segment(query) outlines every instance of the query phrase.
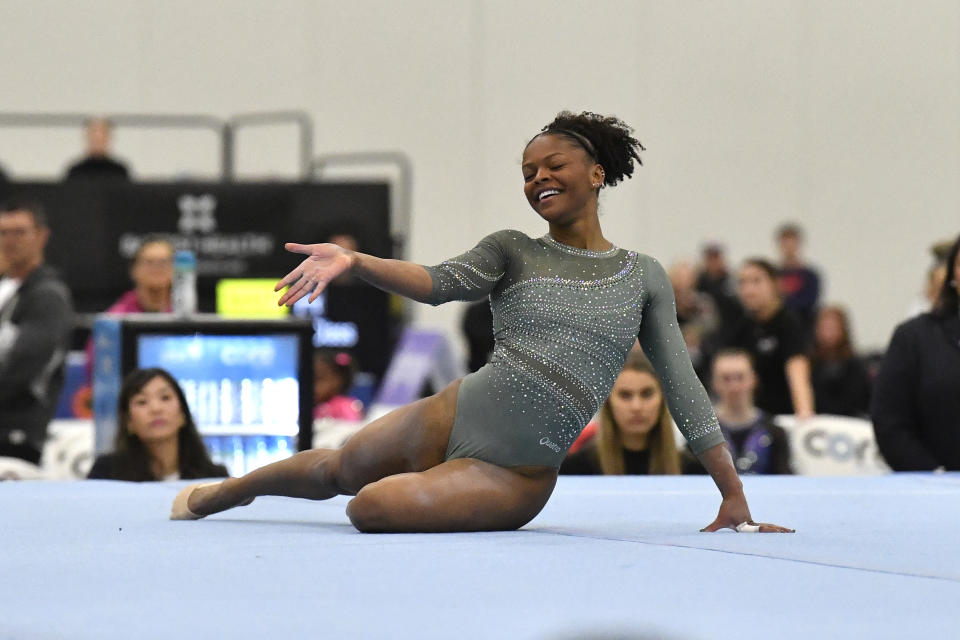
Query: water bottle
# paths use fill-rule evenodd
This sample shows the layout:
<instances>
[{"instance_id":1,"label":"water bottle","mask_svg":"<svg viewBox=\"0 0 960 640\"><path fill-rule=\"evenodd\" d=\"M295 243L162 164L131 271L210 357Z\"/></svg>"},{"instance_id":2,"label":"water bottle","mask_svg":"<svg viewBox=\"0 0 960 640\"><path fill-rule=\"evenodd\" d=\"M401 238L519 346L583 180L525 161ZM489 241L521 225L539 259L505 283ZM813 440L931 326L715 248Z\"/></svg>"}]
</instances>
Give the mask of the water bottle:
<instances>
[{"instance_id":1,"label":"water bottle","mask_svg":"<svg viewBox=\"0 0 960 640\"><path fill-rule=\"evenodd\" d=\"M175 253L174 262L174 273L171 296L172 309L175 314L184 315L196 313L197 307L196 273L197 267L194 252L187 250L179 250Z\"/></svg>"}]
</instances>

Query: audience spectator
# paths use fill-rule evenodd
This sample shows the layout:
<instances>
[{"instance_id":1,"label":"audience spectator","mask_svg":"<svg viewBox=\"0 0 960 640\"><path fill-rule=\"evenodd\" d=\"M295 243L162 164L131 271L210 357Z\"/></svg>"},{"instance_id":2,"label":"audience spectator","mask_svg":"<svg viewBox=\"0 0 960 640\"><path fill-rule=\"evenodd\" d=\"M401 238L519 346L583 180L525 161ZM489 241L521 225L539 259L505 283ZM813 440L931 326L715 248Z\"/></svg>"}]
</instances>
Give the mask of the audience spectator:
<instances>
[{"instance_id":1,"label":"audience spectator","mask_svg":"<svg viewBox=\"0 0 960 640\"><path fill-rule=\"evenodd\" d=\"M666 404L660 383L652 366L639 348L635 347L628 356L627 360L597 418L595 436L575 453L568 455L560 467L560 473L570 475L613 475L680 474L680 462L675 439L673 423Z\"/></svg>"},{"instance_id":2,"label":"audience spectator","mask_svg":"<svg viewBox=\"0 0 960 640\"><path fill-rule=\"evenodd\" d=\"M802 325L806 339L811 336L820 296L820 278L816 270L805 263L802 255L803 231L797 224L789 223L781 226L776 233L781 259L778 276L778 283L784 298L784 306L794 312Z\"/></svg>"},{"instance_id":3,"label":"audience spectator","mask_svg":"<svg viewBox=\"0 0 960 640\"><path fill-rule=\"evenodd\" d=\"M463 316L461 327L467 343L468 353L468 371L473 372L478 370L489 361L494 348L493 325L493 316L489 299L484 299L468 305Z\"/></svg>"},{"instance_id":4,"label":"audience spectator","mask_svg":"<svg viewBox=\"0 0 960 640\"><path fill-rule=\"evenodd\" d=\"M696 270L690 262L680 261L671 265L667 272L673 289L678 322L694 368L701 380L706 380L708 375L707 369L711 355L716 350L720 319L714 300L710 296L699 291L696 287Z\"/></svg>"},{"instance_id":5,"label":"audience spectator","mask_svg":"<svg viewBox=\"0 0 960 640\"><path fill-rule=\"evenodd\" d=\"M960 236L951 247L947 262L947 274L932 312L910 319L896 327L875 383L871 406L871 415L880 451L892 469L899 471L943 469L960 472L960 345L960 259Z\"/></svg>"},{"instance_id":6,"label":"audience spectator","mask_svg":"<svg viewBox=\"0 0 960 640\"><path fill-rule=\"evenodd\" d=\"M134 286L107 309L107 313L126 313L171 312L171 291L174 271L173 266L175 248L171 242L162 236L148 236L143 241L133 257L130 269L130 276Z\"/></svg>"},{"instance_id":7,"label":"audience spectator","mask_svg":"<svg viewBox=\"0 0 960 640\"><path fill-rule=\"evenodd\" d=\"M819 311L815 327L813 344L810 351L811 373L815 403L818 413L858 417L865 417L869 411L870 381L866 367L854 351L846 312L841 306L826 306Z\"/></svg>"},{"instance_id":8,"label":"audience spectator","mask_svg":"<svg viewBox=\"0 0 960 640\"><path fill-rule=\"evenodd\" d=\"M746 260L739 273L738 293L746 315L727 346L744 348L751 354L759 380L756 396L756 406L773 415L793 413L800 419L811 417L815 413L809 362L806 356L802 327L792 312L784 307L776 286L777 272L771 263L761 258Z\"/></svg>"},{"instance_id":9,"label":"audience spectator","mask_svg":"<svg viewBox=\"0 0 960 640\"><path fill-rule=\"evenodd\" d=\"M118 418L113 452L97 457L87 478L133 481L137 482L218 477L228 477L226 468L212 461L197 429L183 391L177 382L166 370L155 368L133 370L124 380L119 395L117 412Z\"/></svg>"},{"instance_id":10,"label":"audience spectator","mask_svg":"<svg viewBox=\"0 0 960 640\"><path fill-rule=\"evenodd\" d=\"M69 180L80 179L102 179L129 180L128 168L121 162L110 156L112 127L111 122L103 118L92 118L87 121L85 129L86 145L86 156L70 166L65 177Z\"/></svg>"},{"instance_id":11,"label":"audience spectator","mask_svg":"<svg viewBox=\"0 0 960 640\"><path fill-rule=\"evenodd\" d=\"M345 395L352 385L356 367L353 357L348 352L319 349L314 352L313 364L314 368L314 419L328 418L337 420L360 421L363 416L363 405L358 399Z\"/></svg>"},{"instance_id":12,"label":"audience spectator","mask_svg":"<svg viewBox=\"0 0 960 640\"><path fill-rule=\"evenodd\" d=\"M134 313L171 312L171 291L173 276L173 258L176 250L169 240L161 236L147 236L136 251L130 267L130 276L135 287L125 293L112 305L107 309L105 313ZM93 370L94 348L93 340L89 340L86 346L88 379Z\"/></svg>"},{"instance_id":13,"label":"audience spectator","mask_svg":"<svg viewBox=\"0 0 960 640\"><path fill-rule=\"evenodd\" d=\"M771 416L754 405L754 393L757 387L757 380L749 353L741 349L723 349L715 355L712 370L712 385L716 398L715 411L737 469L742 474L791 474L789 439L784 429L774 424ZM685 453L684 473L705 473L704 468L691 453Z\"/></svg>"},{"instance_id":14,"label":"audience spectator","mask_svg":"<svg viewBox=\"0 0 960 640\"><path fill-rule=\"evenodd\" d=\"M736 328L743 316L743 311L737 298L733 279L729 272L723 247L717 243L709 243L704 246L702 252L702 262L696 285L698 290L711 296L719 313L721 326L720 331L721 341L725 341L731 331Z\"/></svg>"},{"instance_id":15,"label":"audience spectator","mask_svg":"<svg viewBox=\"0 0 960 640\"><path fill-rule=\"evenodd\" d=\"M64 364L73 325L73 311L70 291L53 268L44 264L44 250L50 234L45 212L41 204L25 201L7 201L0 208L0 250L6 263L5 271L0 279L0 456L18 457L35 464L39 463L49 421L53 416L64 379Z\"/></svg>"}]
</instances>

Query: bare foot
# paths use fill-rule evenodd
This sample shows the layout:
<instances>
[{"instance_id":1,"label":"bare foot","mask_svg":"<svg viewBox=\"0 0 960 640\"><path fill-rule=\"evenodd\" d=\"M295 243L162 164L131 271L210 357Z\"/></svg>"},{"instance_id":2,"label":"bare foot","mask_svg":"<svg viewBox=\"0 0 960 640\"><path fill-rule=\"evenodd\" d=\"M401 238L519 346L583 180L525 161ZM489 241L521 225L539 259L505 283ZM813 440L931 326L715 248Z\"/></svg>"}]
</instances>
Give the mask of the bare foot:
<instances>
[{"instance_id":1,"label":"bare foot","mask_svg":"<svg viewBox=\"0 0 960 640\"><path fill-rule=\"evenodd\" d=\"M220 482L192 485L183 489L175 499L171 513L171 519L197 519L238 506L246 506L253 502L253 497L238 502L229 496L229 491L224 491L225 480Z\"/></svg>"}]
</instances>

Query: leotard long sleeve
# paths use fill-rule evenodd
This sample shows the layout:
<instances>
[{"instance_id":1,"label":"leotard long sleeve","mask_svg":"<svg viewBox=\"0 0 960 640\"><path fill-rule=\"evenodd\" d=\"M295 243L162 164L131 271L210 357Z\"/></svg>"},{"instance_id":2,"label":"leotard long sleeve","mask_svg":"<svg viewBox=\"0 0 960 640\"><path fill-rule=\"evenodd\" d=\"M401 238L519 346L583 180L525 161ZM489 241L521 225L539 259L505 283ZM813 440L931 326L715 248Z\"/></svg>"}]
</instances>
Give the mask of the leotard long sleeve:
<instances>
[{"instance_id":1,"label":"leotard long sleeve","mask_svg":"<svg viewBox=\"0 0 960 640\"><path fill-rule=\"evenodd\" d=\"M473 457L503 466L532 465L558 466L575 438L607 398L636 337L660 377L671 413L694 452L700 452L724 441L707 394L694 372L678 326L672 288L662 266L652 257L614 247L602 253L565 246L547 235L535 240L518 231L505 230L488 235L469 251L427 269L434 283L428 302L435 305L454 300L479 300L488 295L491 301L495 347L491 362L462 381L447 458Z\"/></svg>"}]
</instances>

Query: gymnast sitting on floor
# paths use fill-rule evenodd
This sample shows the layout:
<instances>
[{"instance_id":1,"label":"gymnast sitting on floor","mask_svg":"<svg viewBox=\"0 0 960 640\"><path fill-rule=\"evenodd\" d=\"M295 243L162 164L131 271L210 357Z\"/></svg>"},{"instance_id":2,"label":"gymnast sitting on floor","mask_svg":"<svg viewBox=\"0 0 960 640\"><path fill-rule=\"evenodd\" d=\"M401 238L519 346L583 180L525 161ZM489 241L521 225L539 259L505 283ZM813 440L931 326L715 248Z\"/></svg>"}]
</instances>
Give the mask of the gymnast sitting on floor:
<instances>
[{"instance_id":1,"label":"gymnast sitting on floor","mask_svg":"<svg viewBox=\"0 0 960 640\"><path fill-rule=\"evenodd\" d=\"M571 444L609 393L637 336L660 377L674 418L723 496L717 517L704 530L731 528L740 531L787 532L783 526L755 523L707 395L693 371L678 328L671 286L661 265L651 257L613 245L602 234L598 217L598 192L632 175L641 147L628 126L614 117L564 112L529 141L523 153L522 168L526 200L548 225L548 233L536 239L510 229L488 235L472 250L433 267L365 255L330 244L287 244L288 249L308 257L276 285L290 287L278 302L288 305L309 294L314 300L330 281L346 271L382 289L430 304L490 297L494 315L495 350L490 363L432 396L397 409L363 428L339 450L311 450L224 482L186 487L175 499L171 518L194 519L244 504L261 494L322 499L341 494L356 496L347 505L348 518L360 531L425 532L511 530L523 526L541 511L556 484L558 468Z\"/></svg>"}]
</instances>

